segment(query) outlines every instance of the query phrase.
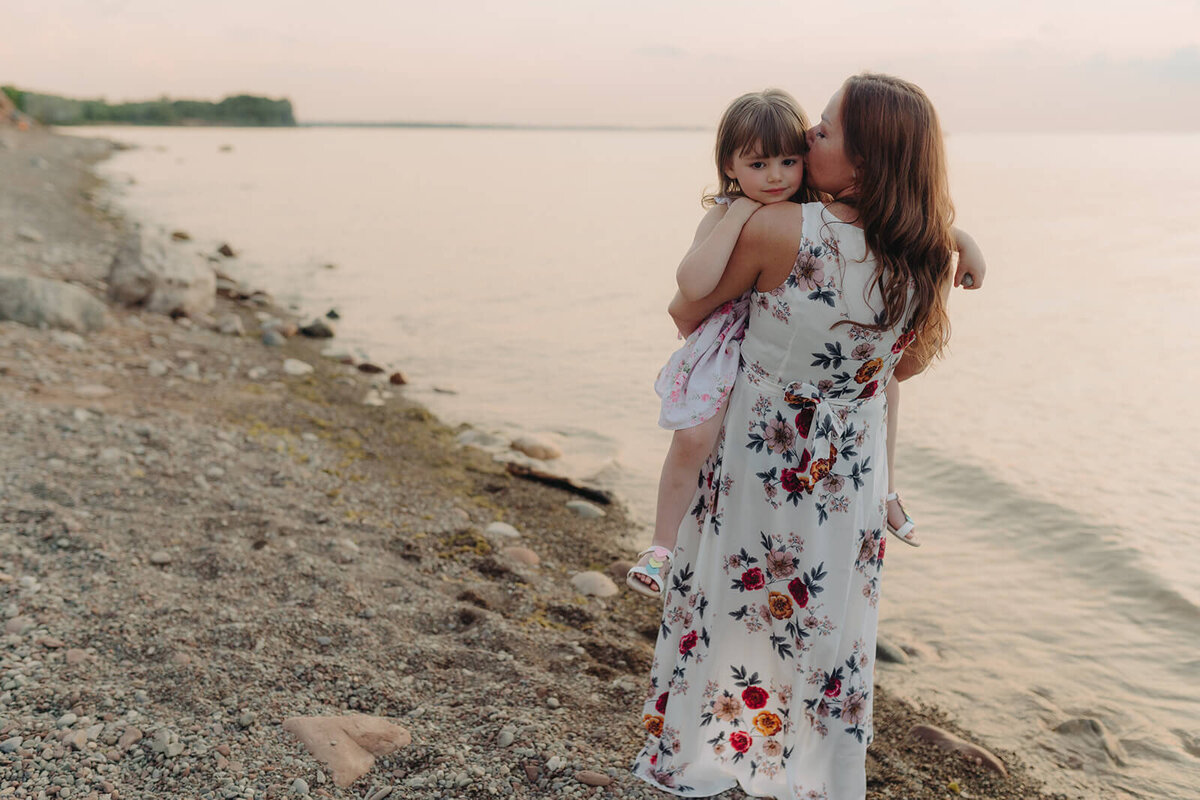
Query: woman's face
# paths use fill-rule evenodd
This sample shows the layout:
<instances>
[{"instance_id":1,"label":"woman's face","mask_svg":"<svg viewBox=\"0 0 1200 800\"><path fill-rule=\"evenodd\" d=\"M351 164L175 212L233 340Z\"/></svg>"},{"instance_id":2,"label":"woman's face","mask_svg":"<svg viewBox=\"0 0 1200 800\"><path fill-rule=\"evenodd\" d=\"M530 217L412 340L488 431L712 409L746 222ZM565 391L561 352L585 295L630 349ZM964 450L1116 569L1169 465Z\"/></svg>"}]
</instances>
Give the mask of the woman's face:
<instances>
[{"instance_id":1,"label":"woman's face","mask_svg":"<svg viewBox=\"0 0 1200 800\"><path fill-rule=\"evenodd\" d=\"M830 100L823 112L820 121L807 132L809 151L805 157L806 174L808 184L819 191L829 193L836 198L852 191L855 181L855 169L845 153L841 116L843 90L839 89Z\"/></svg>"}]
</instances>

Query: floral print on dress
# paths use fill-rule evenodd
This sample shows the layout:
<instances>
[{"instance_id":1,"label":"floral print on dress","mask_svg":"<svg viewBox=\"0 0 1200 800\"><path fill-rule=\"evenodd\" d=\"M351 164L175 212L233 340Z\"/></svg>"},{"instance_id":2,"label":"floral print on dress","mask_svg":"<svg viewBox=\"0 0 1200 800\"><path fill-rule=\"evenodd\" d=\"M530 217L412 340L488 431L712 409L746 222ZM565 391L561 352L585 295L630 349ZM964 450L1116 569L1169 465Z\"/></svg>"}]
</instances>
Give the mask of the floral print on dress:
<instances>
[{"instance_id":1,"label":"floral print on dress","mask_svg":"<svg viewBox=\"0 0 1200 800\"><path fill-rule=\"evenodd\" d=\"M882 390L912 338L905 329L874 330L880 307L861 231L835 221L817 204L806 204L796 261L785 282L771 291L749 293L747 330L741 344L742 367L726 400L727 412L716 447L699 473L691 509L680 528L644 705L638 717L647 739L633 766L636 775L668 793L707 797L739 784L753 795L822 800L859 800L866 795L865 772L844 766L865 763L865 749L873 735L873 661L884 552L886 398Z\"/></svg>"}]
</instances>

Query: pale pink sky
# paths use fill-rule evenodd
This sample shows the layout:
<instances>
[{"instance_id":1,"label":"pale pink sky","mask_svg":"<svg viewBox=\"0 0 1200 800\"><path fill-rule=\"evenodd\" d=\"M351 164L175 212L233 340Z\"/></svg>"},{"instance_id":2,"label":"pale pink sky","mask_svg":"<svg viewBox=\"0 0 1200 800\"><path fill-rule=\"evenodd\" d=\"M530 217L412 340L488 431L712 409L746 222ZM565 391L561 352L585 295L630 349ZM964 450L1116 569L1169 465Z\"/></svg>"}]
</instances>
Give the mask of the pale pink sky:
<instances>
[{"instance_id":1,"label":"pale pink sky","mask_svg":"<svg viewBox=\"0 0 1200 800\"><path fill-rule=\"evenodd\" d=\"M870 0L833 2L704 0L345 0L335 4L269 0L14 0L1 13L0 82L38 91L119 100L161 96L215 99L239 91L290 97L301 121L399 120L560 124L710 125L731 96L770 85L788 89L815 115L845 76L867 68L891 72L918 82L932 95L948 130L1200 130L1200 0L1007 0Z\"/></svg>"}]
</instances>

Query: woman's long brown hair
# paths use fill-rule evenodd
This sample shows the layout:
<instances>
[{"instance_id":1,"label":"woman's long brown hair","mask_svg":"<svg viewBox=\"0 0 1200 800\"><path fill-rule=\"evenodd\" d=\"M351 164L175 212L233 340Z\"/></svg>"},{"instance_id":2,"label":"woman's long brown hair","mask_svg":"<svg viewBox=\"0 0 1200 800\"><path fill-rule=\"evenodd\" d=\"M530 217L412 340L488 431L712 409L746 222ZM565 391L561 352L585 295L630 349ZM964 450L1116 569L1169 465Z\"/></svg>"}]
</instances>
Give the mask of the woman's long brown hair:
<instances>
[{"instance_id":1,"label":"woman's long brown hair","mask_svg":"<svg viewBox=\"0 0 1200 800\"><path fill-rule=\"evenodd\" d=\"M950 196L942 130L932 103L920 88L904 80L881 74L865 73L852 77L844 84L841 114L846 156L856 168L854 195L843 199L857 210L869 249L877 261L873 280L883 296L884 309L873 328L889 329L902 322L917 336L909 351L925 362L940 354L949 338L950 326L941 289L953 277L950 268L954 246L951 228L955 212ZM910 282L914 290L911 309L905 320Z\"/></svg>"}]
</instances>

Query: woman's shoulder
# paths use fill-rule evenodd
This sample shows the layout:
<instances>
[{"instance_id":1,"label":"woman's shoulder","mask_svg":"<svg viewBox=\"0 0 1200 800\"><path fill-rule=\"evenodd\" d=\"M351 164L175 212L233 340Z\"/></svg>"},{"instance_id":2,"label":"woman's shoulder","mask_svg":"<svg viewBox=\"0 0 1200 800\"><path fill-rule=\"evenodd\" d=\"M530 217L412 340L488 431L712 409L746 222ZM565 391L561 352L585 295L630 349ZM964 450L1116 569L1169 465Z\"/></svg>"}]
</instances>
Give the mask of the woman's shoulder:
<instances>
[{"instance_id":1,"label":"woman's shoulder","mask_svg":"<svg viewBox=\"0 0 1200 800\"><path fill-rule=\"evenodd\" d=\"M806 210L812 203L800 204L789 202L781 202L764 206L755 211L750 221L758 220L760 226L779 227L786 227L798 224L804 219Z\"/></svg>"},{"instance_id":2,"label":"woman's shoulder","mask_svg":"<svg viewBox=\"0 0 1200 800\"><path fill-rule=\"evenodd\" d=\"M803 237L804 211L801 205L787 202L768 205L756 210L742 230L738 245L744 252L753 254L752 259L761 275L772 275L782 269L785 273L794 262L798 246ZM761 279L758 283L760 290L762 286Z\"/></svg>"},{"instance_id":3,"label":"woman's shoulder","mask_svg":"<svg viewBox=\"0 0 1200 800\"><path fill-rule=\"evenodd\" d=\"M761 217L763 221L781 225L796 224L804 220L821 220L822 216L828 214L824 203L817 201L803 203L787 202L777 203L762 207L756 211L754 217Z\"/></svg>"},{"instance_id":4,"label":"woman's shoulder","mask_svg":"<svg viewBox=\"0 0 1200 800\"><path fill-rule=\"evenodd\" d=\"M804 224L808 204L802 205L789 202L783 202L764 206L755 211L743 229L743 237L751 240L760 247L768 243L793 242L797 241Z\"/></svg>"}]
</instances>

